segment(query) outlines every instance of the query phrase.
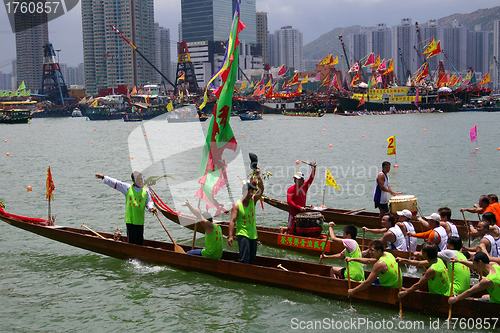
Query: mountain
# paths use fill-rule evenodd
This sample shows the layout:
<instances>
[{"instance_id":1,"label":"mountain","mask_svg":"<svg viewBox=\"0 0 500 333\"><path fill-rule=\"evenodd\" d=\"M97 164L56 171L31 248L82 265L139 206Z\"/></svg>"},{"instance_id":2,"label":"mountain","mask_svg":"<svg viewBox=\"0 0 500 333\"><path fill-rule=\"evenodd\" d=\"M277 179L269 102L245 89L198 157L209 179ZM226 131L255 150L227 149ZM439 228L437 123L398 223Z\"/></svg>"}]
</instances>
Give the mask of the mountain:
<instances>
[{"instance_id":1,"label":"mountain","mask_svg":"<svg viewBox=\"0 0 500 333\"><path fill-rule=\"evenodd\" d=\"M322 35L315 40L305 45L303 49L303 57L307 60L322 60L328 53L332 53L335 56L339 55L339 61L346 61L340 58L343 53L342 47L338 37L341 34L344 38L344 44L346 35L354 33L360 33L362 27L358 25L354 26L341 28L336 28ZM454 14L443 18L437 19L440 25L451 27L455 20L460 24L472 30L480 23L482 31L489 31L493 34L493 21L499 19L500 19L500 6L499 6L487 9L480 9L470 13L458 14ZM368 30L374 29L372 27L365 28Z\"/></svg>"}]
</instances>

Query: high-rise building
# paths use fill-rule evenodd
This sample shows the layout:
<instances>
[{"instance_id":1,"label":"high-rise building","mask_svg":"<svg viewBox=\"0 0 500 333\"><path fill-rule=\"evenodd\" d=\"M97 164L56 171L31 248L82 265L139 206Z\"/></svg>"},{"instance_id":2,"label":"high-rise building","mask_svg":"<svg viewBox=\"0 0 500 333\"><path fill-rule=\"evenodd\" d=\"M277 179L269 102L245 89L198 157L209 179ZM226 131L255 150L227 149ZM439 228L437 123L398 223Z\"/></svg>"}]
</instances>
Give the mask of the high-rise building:
<instances>
[{"instance_id":1,"label":"high-rise building","mask_svg":"<svg viewBox=\"0 0 500 333\"><path fill-rule=\"evenodd\" d=\"M376 55L380 55L380 59L384 59L389 60L392 56L392 47L391 30L385 26L387 24L377 24L376 30L368 31L367 34L367 53L373 53Z\"/></svg>"},{"instance_id":2,"label":"high-rise building","mask_svg":"<svg viewBox=\"0 0 500 333\"><path fill-rule=\"evenodd\" d=\"M149 61L154 62L156 58L155 51L154 30L154 13L153 0L139 0L131 1L127 0L105 1L82 0L82 23L83 43L86 89L88 93L96 93L99 88L115 87L119 85L140 85L156 82L155 70L133 50L109 25L114 24L130 42L136 46Z\"/></svg>"},{"instance_id":3,"label":"high-rise building","mask_svg":"<svg viewBox=\"0 0 500 333\"><path fill-rule=\"evenodd\" d=\"M269 34L268 42L269 48L269 61L271 66L277 67L285 64L286 67L293 67L299 72L304 70L303 57L303 33L297 29L293 29L292 26L285 26L271 34Z\"/></svg>"},{"instance_id":4,"label":"high-rise building","mask_svg":"<svg viewBox=\"0 0 500 333\"><path fill-rule=\"evenodd\" d=\"M346 36L346 41L348 53L354 59L350 59L352 64L357 61L363 58L367 55L367 36L363 28L361 28L361 32L353 34Z\"/></svg>"},{"instance_id":5,"label":"high-rise building","mask_svg":"<svg viewBox=\"0 0 500 333\"><path fill-rule=\"evenodd\" d=\"M257 12L256 15L257 45L260 45L262 52L263 62L268 63L268 30L267 12Z\"/></svg>"},{"instance_id":6,"label":"high-rise building","mask_svg":"<svg viewBox=\"0 0 500 333\"><path fill-rule=\"evenodd\" d=\"M17 85L24 81L27 89L33 92L37 91L41 89L43 72L43 65L44 53L43 48L48 42L48 31L47 18L39 14L30 15L29 13L23 14L19 12L14 16L15 22L15 31L20 31L15 33L16 45L16 50L17 68L16 72L17 78ZM24 30L25 26L34 26L31 28Z\"/></svg>"},{"instance_id":7,"label":"high-rise building","mask_svg":"<svg viewBox=\"0 0 500 333\"><path fill-rule=\"evenodd\" d=\"M477 25L474 31L468 31L467 54L467 61L466 68L472 68L479 75L484 75L489 72L489 32L485 31L481 31L481 26Z\"/></svg>"},{"instance_id":8,"label":"high-rise building","mask_svg":"<svg viewBox=\"0 0 500 333\"><path fill-rule=\"evenodd\" d=\"M171 60L170 37L170 30L163 27L160 27L158 23L155 23L155 28L156 56L156 60L155 65L169 80L173 82L175 81L175 77L172 77L170 72ZM157 74L156 78L157 82L165 81L158 72ZM164 83L167 84L167 82Z\"/></svg>"},{"instance_id":9,"label":"high-rise building","mask_svg":"<svg viewBox=\"0 0 500 333\"><path fill-rule=\"evenodd\" d=\"M454 21L451 27L444 28L444 33L442 38L440 38L442 50L446 53L448 59L444 63L444 68L451 71L455 69L460 72L466 71L468 70L467 63L467 56L468 28L461 25L456 21Z\"/></svg>"},{"instance_id":10,"label":"high-rise building","mask_svg":"<svg viewBox=\"0 0 500 333\"><path fill-rule=\"evenodd\" d=\"M0 90L11 90L13 89L11 85L12 73L4 73L0 72ZM18 87L14 88L15 89Z\"/></svg>"},{"instance_id":11,"label":"high-rise building","mask_svg":"<svg viewBox=\"0 0 500 333\"><path fill-rule=\"evenodd\" d=\"M492 81L492 86L496 89L500 89L500 20L496 20L494 21L494 25L493 32L494 30L493 45L493 54L496 60L496 62L494 59L493 73L491 83Z\"/></svg>"},{"instance_id":12,"label":"high-rise building","mask_svg":"<svg viewBox=\"0 0 500 333\"><path fill-rule=\"evenodd\" d=\"M394 72L396 76L404 85L409 75L412 75L418 69L417 64L417 55L413 47L417 44L416 40L416 30L410 18L405 18L401 20L401 24L391 28L392 40L392 58L394 62Z\"/></svg>"}]
</instances>

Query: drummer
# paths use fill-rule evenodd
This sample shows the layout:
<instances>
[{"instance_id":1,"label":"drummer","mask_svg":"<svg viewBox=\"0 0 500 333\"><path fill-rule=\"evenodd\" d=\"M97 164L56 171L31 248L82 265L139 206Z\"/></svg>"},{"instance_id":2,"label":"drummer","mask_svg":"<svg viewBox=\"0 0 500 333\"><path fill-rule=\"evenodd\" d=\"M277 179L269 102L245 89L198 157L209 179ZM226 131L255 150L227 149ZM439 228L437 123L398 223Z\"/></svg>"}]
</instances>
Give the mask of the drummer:
<instances>
[{"instance_id":1,"label":"drummer","mask_svg":"<svg viewBox=\"0 0 500 333\"><path fill-rule=\"evenodd\" d=\"M295 233L295 216L299 213L306 211L305 204L306 206L306 198L307 192L314 179L315 175L316 167L316 162L313 161L309 164L312 169L311 173L307 181L304 181L304 175L302 172L298 172L293 176L294 180L294 185L290 186L287 191L287 202L289 206L289 211L288 226L286 230L287 234L291 235ZM280 228L280 232L285 232L284 228Z\"/></svg>"},{"instance_id":2,"label":"drummer","mask_svg":"<svg viewBox=\"0 0 500 333\"><path fill-rule=\"evenodd\" d=\"M375 208L379 208L379 220L389 211L388 202L388 194L395 196L403 192L398 193L394 192L389 185L389 181L388 174L390 170L391 163L385 160L382 164L382 170L377 176L376 180L376 184L374 192L374 198Z\"/></svg>"}]
</instances>

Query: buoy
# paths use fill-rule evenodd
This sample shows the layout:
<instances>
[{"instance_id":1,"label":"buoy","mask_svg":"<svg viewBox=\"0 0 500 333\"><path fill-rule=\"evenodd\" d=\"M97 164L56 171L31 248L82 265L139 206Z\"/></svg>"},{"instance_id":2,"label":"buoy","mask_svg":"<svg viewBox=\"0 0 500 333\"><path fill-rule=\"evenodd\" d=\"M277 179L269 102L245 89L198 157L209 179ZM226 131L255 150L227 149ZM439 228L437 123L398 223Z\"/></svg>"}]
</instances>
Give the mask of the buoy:
<instances>
[{"instance_id":1,"label":"buoy","mask_svg":"<svg viewBox=\"0 0 500 333\"><path fill-rule=\"evenodd\" d=\"M412 123L412 121L409 122Z\"/></svg>"},{"instance_id":2,"label":"buoy","mask_svg":"<svg viewBox=\"0 0 500 333\"><path fill-rule=\"evenodd\" d=\"M134 125L131 126L134 127Z\"/></svg>"},{"instance_id":3,"label":"buoy","mask_svg":"<svg viewBox=\"0 0 500 333\"><path fill-rule=\"evenodd\" d=\"M96 131L95 127L93 130Z\"/></svg>"},{"instance_id":4,"label":"buoy","mask_svg":"<svg viewBox=\"0 0 500 333\"><path fill-rule=\"evenodd\" d=\"M32 191L32 186L27 186L27 191L30 192Z\"/></svg>"},{"instance_id":5,"label":"buoy","mask_svg":"<svg viewBox=\"0 0 500 333\"><path fill-rule=\"evenodd\" d=\"M147 136L145 133L144 136Z\"/></svg>"},{"instance_id":6,"label":"buoy","mask_svg":"<svg viewBox=\"0 0 500 333\"><path fill-rule=\"evenodd\" d=\"M92 144L93 144L93 141L89 142Z\"/></svg>"},{"instance_id":7,"label":"buoy","mask_svg":"<svg viewBox=\"0 0 500 333\"><path fill-rule=\"evenodd\" d=\"M500 147L498 149L500 152Z\"/></svg>"},{"instance_id":8,"label":"buoy","mask_svg":"<svg viewBox=\"0 0 500 333\"><path fill-rule=\"evenodd\" d=\"M10 155L7 151L6 156L10 156Z\"/></svg>"},{"instance_id":9,"label":"buoy","mask_svg":"<svg viewBox=\"0 0 500 333\"><path fill-rule=\"evenodd\" d=\"M364 135L361 136L364 137Z\"/></svg>"},{"instance_id":10,"label":"buoy","mask_svg":"<svg viewBox=\"0 0 500 333\"><path fill-rule=\"evenodd\" d=\"M477 127L479 124L476 124Z\"/></svg>"},{"instance_id":11,"label":"buoy","mask_svg":"<svg viewBox=\"0 0 500 333\"><path fill-rule=\"evenodd\" d=\"M479 148L477 147L474 149L479 150Z\"/></svg>"},{"instance_id":12,"label":"buoy","mask_svg":"<svg viewBox=\"0 0 500 333\"><path fill-rule=\"evenodd\" d=\"M287 125L284 124L283 126L285 127Z\"/></svg>"},{"instance_id":13,"label":"buoy","mask_svg":"<svg viewBox=\"0 0 500 333\"><path fill-rule=\"evenodd\" d=\"M324 132L326 129L323 129Z\"/></svg>"},{"instance_id":14,"label":"buoy","mask_svg":"<svg viewBox=\"0 0 500 333\"><path fill-rule=\"evenodd\" d=\"M4 140L5 144L7 141L8 140Z\"/></svg>"},{"instance_id":15,"label":"buoy","mask_svg":"<svg viewBox=\"0 0 500 333\"><path fill-rule=\"evenodd\" d=\"M395 164L394 167L397 168L400 166L397 164Z\"/></svg>"},{"instance_id":16,"label":"buoy","mask_svg":"<svg viewBox=\"0 0 500 333\"><path fill-rule=\"evenodd\" d=\"M297 165L300 163L299 160L296 160L295 163ZM500 148L499 149L500 151Z\"/></svg>"},{"instance_id":17,"label":"buoy","mask_svg":"<svg viewBox=\"0 0 500 333\"><path fill-rule=\"evenodd\" d=\"M197 143L194 143L194 145L197 145Z\"/></svg>"},{"instance_id":18,"label":"buoy","mask_svg":"<svg viewBox=\"0 0 500 333\"><path fill-rule=\"evenodd\" d=\"M330 144L329 147L332 147L332 144Z\"/></svg>"},{"instance_id":19,"label":"buoy","mask_svg":"<svg viewBox=\"0 0 500 333\"><path fill-rule=\"evenodd\" d=\"M426 131L426 129L423 129L423 131Z\"/></svg>"},{"instance_id":20,"label":"buoy","mask_svg":"<svg viewBox=\"0 0 500 333\"><path fill-rule=\"evenodd\" d=\"M132 160L135 158L132 156L129 158Z\"/></svg>"},{"instance_id":21,"label":"buoy","mask_svg":"<svg viewBox=\"0 0 500 333\"><path fill-rule=\"evenodd\" d=\"M372 126L375 126L373 123Z\"/></svg>"},{"instance_id":22,"label":"buoy","mask_svg":"<svg viewBox=\"0 0 500 333\"><path fill-rule=\"evenodd\" d=\"M242 138L244 135L245 134L241 134Z\"/></svg>"},{"instance_id":23,"label":"buoy","mask_svg":"<svg viewBox=\"0 0 500 333\"><path fill-rule=\"evenodd\" d=\"M62 133L59 134L62 135Z\"/></svg>"}]
</instances>

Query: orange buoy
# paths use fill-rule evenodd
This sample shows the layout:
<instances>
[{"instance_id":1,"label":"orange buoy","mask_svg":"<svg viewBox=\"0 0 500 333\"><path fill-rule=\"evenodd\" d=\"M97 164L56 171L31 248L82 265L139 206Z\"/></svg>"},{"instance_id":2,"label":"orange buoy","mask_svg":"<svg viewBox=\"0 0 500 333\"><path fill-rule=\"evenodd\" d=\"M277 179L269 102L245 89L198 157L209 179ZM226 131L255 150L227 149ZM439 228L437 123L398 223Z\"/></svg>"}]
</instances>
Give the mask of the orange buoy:
<instances>
[{"instance_id":1,"label":"orange buoy","mask_svg":"<svg viewBox=\"0 0 500 333\"><path fill-rule=\"evenodd\" d=\"M426 129L423 129L423 131L426 131Z\"/></svg>"},{"instance_id":2,"label":"orange buoy","mask_svg":"<svg viewBox=\"0 0 500 333\"><path fill-rule=\"evenodd\" d=\"M297 165L300 163L299 160L296 160L295 163ZM500 151L500 148L499 149Z\"/></svg>"},{"instance_id":3,"label":"orange buoy","mask_svg":"<svg viewBox=\"0 0 500 333\"><path fill-rule=\"evenodd\" d=\"M95 127L93 130L96 131Z\"/></svg>"},{"instance_id":4,"label":"orange buoy","mask_svg":"<svg viewBox=\"0 0 500 333\"><path fill-rule=\"evenodd\" d=\"M10 156L10 155L7 151L6 156Z\"/></svg>"},{"instance_id":5,"label":"orange buoy","mask_svg":"<svg viewBox=\"0 0 500 333\"><path fill-rule=\"evenodd\" d=\"M147 136L145 133L144 136Z\"/></svg>"},{"instance_id":6,"label":"orange buoy","mask_svg":"<svg viewBox=\"0 0 500 333\"><path fill-rule=\"evenodd\" d=\"M397 168L400 166L397 164L395 164L394 167Z\"/></svg>"},{"instance_id":7,"label":"orange buoy","mask_svg":"<svg viewBox=\"0 0 500 333\"><path fill-rule=\"evenodd\" d=\"M332 144L330 144L329 147L332 147Z\"/></svg>"},{"instance_id":8,"label":"orange buoy","mask_svg":"<svg viewBox=\"0 0 500 333\"><path fill-rule=\"evenodd\" d=\"M27 186L27 191L30 192L32 191L32 186Z\"/></svg>"},{"instance_id":9,"label":"orange buoy","mask_svg":"<svg viewBox=\"0 0 500 333\"><path fill-rule=\"evenodd\" d=\"M325 129L322 130L325 131Z\"/></svg>"},{"instance_id":10,"label":"orange buoy","mask_svg":"<svg viewBox=\"0 0 500 333\"><path fill-rule=\"evenodd\" d=\"M412 123L412 121L409 122Z\"/></svg>"},{"instance_id":11,"label":"orange buoy","mask_svg":"<svg viewBox=\"0 0 500 333\"><path fill-rule=\"evenodd\" d=\"M197 143L194 143L194 145L197 145Z\"/></svg>"},{"instance_id":12,"label":"orange buoy","mask_svg":"<svg viewBox=\"0 0 500 333\"><path fill-rule=\"evenodd\" d=\"M93 144L93 141L89 142L92 144Z\"/></svg>"},{"instance_id":13,"label":"orange buoy","mask_svg":"<svg viewBox=\"0 0 500 333\"><path fill-rule=\"evenodd\" d=\"M245 134L241 134L242 138L244 135Z\"/></svg>"},{"instance_id":14,"label":"orange buoy","mask_svg":"<svg viewBox=\"0 0 500 333\"><path fill-rule=\"evenodd\" d=\"M361 136L364 137L364 135Z\"/></svg>"},{"instance_id":15,"label":"orange buoy","mask_svg":"<svg viewBox=\"0 0 500 333\"><path fill-rule=\"evenodd\" d=\"M287 125L284 124L283 126L285 127Z\"/></svg>"},{"instance_id":16,"label":"orange buoy","mask_svg":"<svg viewBox=\"0 0 500 333\"><path fill-rule=\"evenodd\" d=\"M132 160L135 158L132 156L129 158Z\"/></svg>"},{"instance_id":17,"label":"orange buoy","mask_svg":"<svg viewBox=\"0 0 500 333\"><path fill-rule=\"evenodd\" d=\"M474 148L477 150L479 150L479 147Z\"/></svg>"},{"instance_id":18,"label":"orange buoy","mask_svg":"<svg viewBox=\"0 0 500 333\"><path fill-rule=\"evenodd\" d=\"M500 147L498 149L500 152Z\"/></svg>"},{"instance_id":19,"label":"orange buoy","mask_svg":"<svg viewBox=\"0 0 500 333\"><path fill-rule=\"evenodd\" d=\"M4 140L5 144L7 141L8 140Z\"/></svg>"}]
</instances>

